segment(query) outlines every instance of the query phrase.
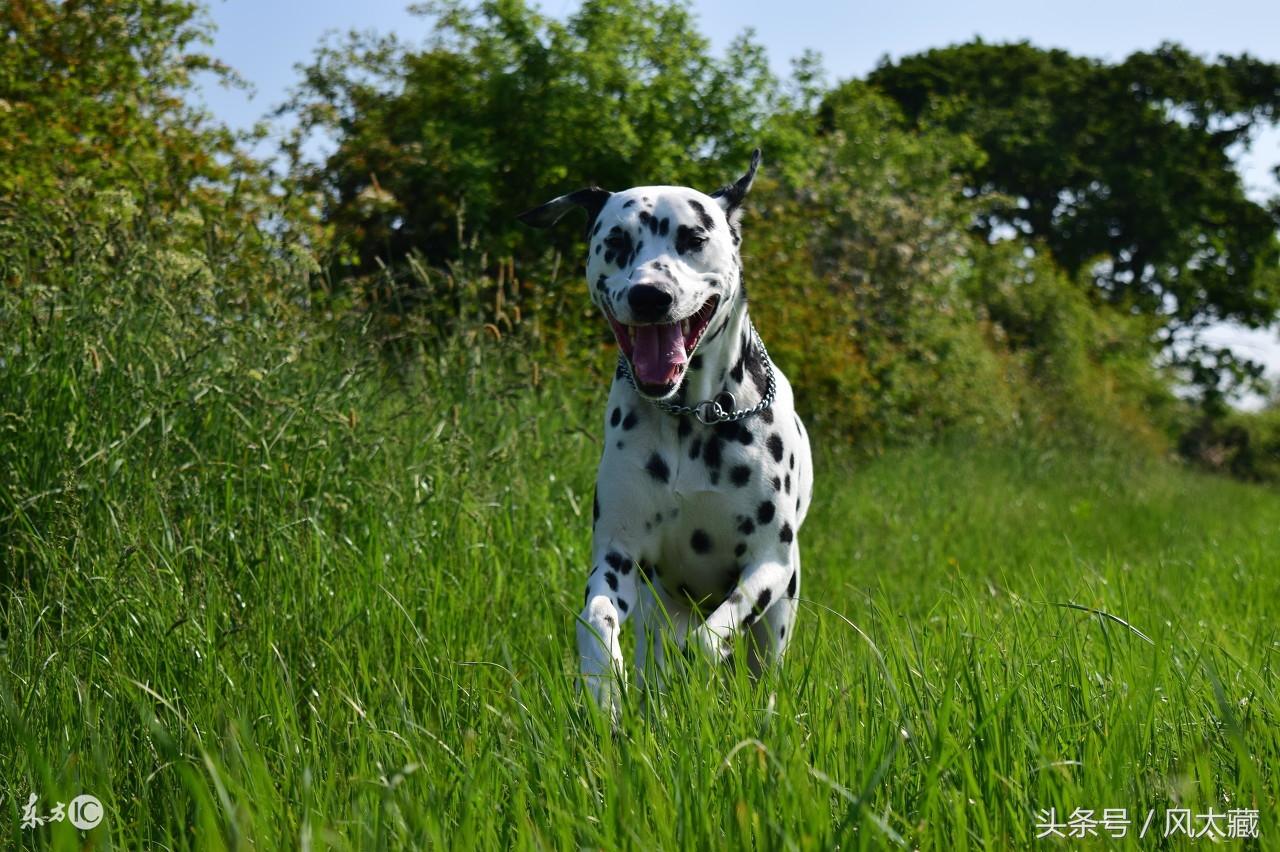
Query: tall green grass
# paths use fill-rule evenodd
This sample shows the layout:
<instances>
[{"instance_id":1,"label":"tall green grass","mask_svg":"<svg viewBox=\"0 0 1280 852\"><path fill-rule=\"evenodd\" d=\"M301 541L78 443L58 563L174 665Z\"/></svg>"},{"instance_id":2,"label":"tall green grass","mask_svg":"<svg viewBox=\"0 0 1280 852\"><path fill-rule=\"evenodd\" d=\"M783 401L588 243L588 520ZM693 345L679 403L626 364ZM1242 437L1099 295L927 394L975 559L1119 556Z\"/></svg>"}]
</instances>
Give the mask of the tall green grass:
<instances>
[{"instance_id":1,"label":"tall green grass","mask_svg":"<svg viewBox=\"0 0 1280 852\"><path fill-rule=\"evenodd\" d=\"M664 697L631 695L616 732L585 705L574 683L572 643L588 555L591 494L605 381L534 369L531 355L507 341L438 348L384 360L369 328L299 315L297 292L242 306L217 284L167 275L163 258L136 257L109 280L75 263L28 274L0 303L0 835L8 846L343 848L455 847L806 848L1000 848L1032 845L1039 810L1126 808L1138 824L1154 808L1159 822L1138 846L1183 845L1161 837L1165 809L1258 808L1264 846L1276 845L1280 757L1276 663L1280 645L1280 495L1122 452L1055 449L1055 440L986 448L957 441L864 459L820 443L815 507L804 529L804 602L787 665L753 685L740 670L678 672ZM82 792L102 799L107 819L86 834L62 824L21 830L21 808L34 791L43 811Z\"/></svg>"}]
</instances>

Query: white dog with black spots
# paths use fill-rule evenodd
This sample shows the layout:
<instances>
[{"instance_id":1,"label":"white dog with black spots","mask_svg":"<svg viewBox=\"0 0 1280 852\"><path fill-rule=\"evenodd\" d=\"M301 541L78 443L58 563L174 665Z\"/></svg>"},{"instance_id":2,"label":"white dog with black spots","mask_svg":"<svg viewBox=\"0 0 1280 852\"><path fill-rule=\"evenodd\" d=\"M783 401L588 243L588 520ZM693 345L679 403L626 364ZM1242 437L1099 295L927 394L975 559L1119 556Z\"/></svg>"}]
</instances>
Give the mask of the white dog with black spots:
<instances>
[{"instance_id":1,"label":"white dog with black spots","mask_svg":"<svg viewBox=\"0 0 1280 852\"><path fill-rule=\"evenodd\" d=\"M594 498L592 560L577 636L584 685L616 720L626 677L619 638L623 624L634 615L637 624L636 667L640 682L662 673L664 644L715 660L730 659L736 638L746 633L747 662L754 675L781 658L792 636L800 582L799 532L812 497L813 472L807 432L794 410L791 386L771 361L750 320L739 249L742 206L761 159L757 149L743 178L709 195L687 187L645 186L612 193L595 187L560 196L519 216L527 224L546 228L579 206L589 212L587 277L592 301L602 310L617 340L621 355L605 413L605 439Z\"/></svg>"}]
</instances>

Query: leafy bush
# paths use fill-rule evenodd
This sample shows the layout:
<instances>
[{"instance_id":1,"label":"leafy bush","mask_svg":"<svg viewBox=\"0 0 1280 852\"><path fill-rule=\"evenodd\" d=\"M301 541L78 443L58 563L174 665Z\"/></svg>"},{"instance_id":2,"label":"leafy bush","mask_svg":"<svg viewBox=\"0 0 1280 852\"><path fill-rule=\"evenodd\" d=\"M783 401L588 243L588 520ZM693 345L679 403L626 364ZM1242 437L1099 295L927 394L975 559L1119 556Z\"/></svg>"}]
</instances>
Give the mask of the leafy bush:
<instances>
[{"instance_id":1,"label":"leafy bush","mask_svg":"<svg viewBox=\"0 0 1280 852\"><path fill-rule=\"evenodd\" d=\"M321 48L289 107L299 117L300 135L293 148L300 184L323 195L326 220L334 225L345 249L343 270L375 271L379 259L394 263L416 249L437 265L457 257L460 229L479 236L499 256L531 244L513 221L517 212L589 183L616 189L648 181L718 187L756 143L775 86L760 48L746 39L736 41L724 59L713 59L707 38L697 31L687 5L646 0L587 0L563 22L542 16L519 0L489 0L473 6L453 0L441 0L417 7L435 23L431 36L420 49L409 49L390 38L356 34ZM338 148L320 164L302 163L301 141L317 130L336 138ZM555 238L563 251L572 245L571 228Z\"/></svg>"}]
</instances>

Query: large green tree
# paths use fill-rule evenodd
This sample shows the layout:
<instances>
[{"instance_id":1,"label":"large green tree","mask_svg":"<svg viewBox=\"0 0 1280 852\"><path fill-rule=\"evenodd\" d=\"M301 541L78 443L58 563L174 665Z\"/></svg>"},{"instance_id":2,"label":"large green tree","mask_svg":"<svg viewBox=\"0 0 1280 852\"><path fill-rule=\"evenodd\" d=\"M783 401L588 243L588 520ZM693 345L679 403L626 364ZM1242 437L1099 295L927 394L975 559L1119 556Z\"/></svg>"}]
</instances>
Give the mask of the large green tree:
<instances>
[{"instance_id":1,"label":"large green tree","mask_svg":"<svg viewBox=\"0 0 1280 852\"><path fill-rule=\"evenodd\" d=\"M320 49L287 109L299 116L300 133L293 145L305 186L324 192L324 216L348 242L351 266L371 269L378 259L396 259L416 248L437 264L458 255L461 239L478 234L495 253L516 250L524 236L511 225L515 214L550 197L592 183L614 190L642 182L686 182L712 189L739 172L758 135L776 89L761 49L744 36L721 58L715 58L686 5L655 0L588 0L564 21L544 17L520 0L487 0L476 5L444 0L416 7L434 23L426 44L410 47L389 38L357 33ZM337 146L320 164L303 165L306 140L318 134ZM554 235L566 249L575 236L570 229Z\"/></svg>"},{"instance_id":2,"label":"large green tree","mask_svg":"<svg viewBox=\"0 0 1280 852\"><path fill-rule=\"evenodd\" d=\"M980 41L922 53L877 68L868 80L897 101L917 126L938 125L973 136L987 156L972 163L965 176L969 191L986 202L977 227L989 237L1011 227L1047 247L1069 274L1091 274L1100 296L1130 311L1167 317L1167 332L1225 318L1257 327L1273 321L1280 306L1278 215L1246 196L1231 153L1259 128L1280 118L1280 67L1246 56L1225 56L1210 62L1168 43L1113 64L1025 44L987 44Z\"/></svg>"}]
</instances>

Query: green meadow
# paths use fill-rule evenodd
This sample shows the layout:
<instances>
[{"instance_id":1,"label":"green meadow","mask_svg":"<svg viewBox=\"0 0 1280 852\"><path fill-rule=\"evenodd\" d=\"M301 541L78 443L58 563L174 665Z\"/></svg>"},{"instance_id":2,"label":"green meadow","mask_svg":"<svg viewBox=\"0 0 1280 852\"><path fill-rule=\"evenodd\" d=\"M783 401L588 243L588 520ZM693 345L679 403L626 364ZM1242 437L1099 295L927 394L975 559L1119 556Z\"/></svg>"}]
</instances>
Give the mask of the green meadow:
<instances>
[{"instance_id":1,"label":"green meadow","mask_svg":"<svg viewBox=\"0 0 1280 852\"><path fill-rule=\"evenodd\" d=\"M1033 846L1042 813L1125 808L1131 825L1119 844L1147 848L1209 842L1165 835L1167 811L1257 810L1262 847L1275 844L1280 748L1275 668L1280 647L1280 493L1186 470L1119 443L951 439L871 457L819 440L815 507L802 532L805 572L797 636L785 665L754 684L741 669L679 668L663 695L630 693L616 731L585 703L575 682L573 634L588 558L591 496L606 380L533 366L528 350L490 336L388 360L360 325L332 335L305 334L282 306L260 308L251 321L209 313L176 282L145 276L117 286L72 277L5 302L6 343L0 373L0 554L4 583L0 681L0 837L12 847L93 848L1005 848ZM81 833L64 822L21 828L29 794L42 814L84 792L103 801L103 824ZM1057 839L1056 848L1111 844L1100 824L1088 839Z\"/></svg>"}]
</instances>

